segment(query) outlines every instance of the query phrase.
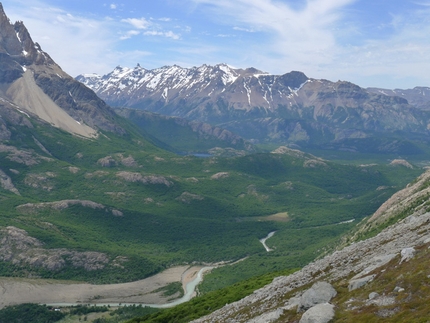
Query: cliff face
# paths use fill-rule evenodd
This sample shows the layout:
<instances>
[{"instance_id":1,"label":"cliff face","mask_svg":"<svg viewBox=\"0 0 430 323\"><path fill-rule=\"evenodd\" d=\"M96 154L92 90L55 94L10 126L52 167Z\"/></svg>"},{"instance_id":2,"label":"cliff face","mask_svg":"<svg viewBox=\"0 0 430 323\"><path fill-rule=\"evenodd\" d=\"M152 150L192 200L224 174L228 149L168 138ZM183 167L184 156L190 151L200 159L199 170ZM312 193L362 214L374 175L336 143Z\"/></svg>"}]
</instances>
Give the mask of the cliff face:
<instances>
[{"instance_id":1,"label":"cliff face","mask_svg":"<svg viewBox=\"0 0 430 323\"><path fill-rule=\"evenodd\" d=\"M301 270L289 276L277 278L270 284L239 301L228 305L213 313L193 322L329 322L367 322L371 319L411 322L416 321L423 315L428 315L430 264L430 205L428 201L428 185L430 181L430 171L418 178L416 183L392 197L397 202L389 201L378 210L372 218L359 225L356 235L349 236L345 241L350 241L348 246L309 264ZM375 226L369 225L375 223L379 219L379 229L394 222L375 236L361 241L356 240L360 233L362 237L375 231ZM330 287L322 288L316 282L323 282Z\"/></svg>"}]
</instances>

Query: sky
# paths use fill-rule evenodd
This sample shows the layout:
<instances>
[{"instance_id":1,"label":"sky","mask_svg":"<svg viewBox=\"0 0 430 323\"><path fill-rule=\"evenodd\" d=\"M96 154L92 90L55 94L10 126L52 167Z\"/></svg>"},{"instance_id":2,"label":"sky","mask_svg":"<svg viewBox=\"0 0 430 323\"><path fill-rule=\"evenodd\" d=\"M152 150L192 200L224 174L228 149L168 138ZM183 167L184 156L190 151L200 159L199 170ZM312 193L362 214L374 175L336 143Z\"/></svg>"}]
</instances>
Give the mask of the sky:
<instances>
[{"instance_id":1,"label":"sky","mask_svg":"<svg viewBox=\"0 0 430 323\"><path fill-rule=\"evenodd\" d=\"M0 0L8 17L13 22L22 20L35 41L71 76L87 73L107 74L117 66L133 67L139 64L148 70L174 64L185 67L225 63L237 68L254 67L267 73L279 75L293 71L301 71L312 78L349 81L363 87L374 87L407 89L417 86L430 86L430 0L156 0L90 0L69 0L65 1L45 0Z\"/></svg>"}]
</instances>

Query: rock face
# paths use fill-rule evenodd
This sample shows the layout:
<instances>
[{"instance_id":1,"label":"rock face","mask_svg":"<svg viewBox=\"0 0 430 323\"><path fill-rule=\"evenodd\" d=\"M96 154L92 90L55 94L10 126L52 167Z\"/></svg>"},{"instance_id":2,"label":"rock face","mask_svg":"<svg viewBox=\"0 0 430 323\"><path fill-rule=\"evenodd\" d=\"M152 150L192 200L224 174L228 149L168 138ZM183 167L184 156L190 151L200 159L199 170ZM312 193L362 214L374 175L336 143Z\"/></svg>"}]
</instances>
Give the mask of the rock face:
<instances>
[{"instance_id":1,"label":"rock face","mask_svg":"<svg viewBox=\"0 0 430 323\"><path fill-rule=\"evenodd\" d=\"M75 205L79 205L83 207L94 209L99 209L104 210L110 212L115 216L123 216L123 213L121 211L114 209L110 209L103 205L89 200L61 200L61 201L38 203L29 203L20 205L16 207L20 212L30 214L39 212L40 210L49 209L54 210L61 211Z\"/></svg>"},{"instance_id":2,"label":"rock face","mask_svg":"<svg viewBox=\"0 0 430 323\"><path fill-rule=\"evenodd\" d=\"M109 261L109 259L106 254L98 252L81 252L64 249L44 249L41 241L28 235L27 231L11 226L0 229L0 261L10 262L15 265L27 265L34 268L43 268L50 271L58 271L66 266L66 260L74 267L81 267L88 271L103 269Z\"/></svg>"},{"instance_id":3,"label":"rock face","mask_svg":"<svg viewBox=\"0 0 430 323\"><path fill-rule=\"evenodd\" d=\"M248 140L306 144L330 144L336 148L342 148L350 141L355 141L354 148L350 142L349 149L358 149L356 141L360 142L367 138L379 138L379 142L368 140L364 149L375 149L380 151L405 149L400 142L384 142L373 133L392 135L396 130L408 134L414 133L426 136L430 117L429 112L412 106L402 97L389 95L376 91L369 91L351 83L343 81L334 82L309 78L301 72L294 71L283 75L270 75L252 68L244 69L235 69L223 63L213 66L204 65L199 67L187 68L176 66L167 66L152 70L147 70L138 65L134 68L117 67L114 71L104 76L90 75L81 75L76 78L93 89L100 97L113 106L138 108L166 115L177 116L191 120L209 123L229 130Z\"/></svg>"},{"instance_id":4,"label":"rock face","mask_svg":"<svg viewBox=\"0 0 430 323\"><path fill-rule=\"evenodd\" d=\"M0 185L2 188L14 193L15 194L20 195L19 191L17 190L12 181L10 177L0 169Z\"/></svg>"},{"instance_id":5,"label":"rock face","mask_svg":"<svg viewBox=\"0 0 430 323\"><path fill-rule=\"evenodd\" d=\"M28 31L22 22L10 23L0 3L0 82L2 86L0 92L0 111L9 121L22 122L9 110L21 111L25 116L40 119L68 132L85 137L94 137L98 130L112 131L121 134L125 131L116 124L114 112L92 91L72 78L57 65L47 53L43 51L38 43L34 43ZM0 135L8 137L7 131L2 130L2 124L0 120Z\"/></svg>"},{"instance_id":6,"label":"rock face","mask_svg":"<svg viewBox=\"0 0 430 323\"><path fill-rule=\"evenodd\" d=\"M399 308L415 297L413 290L409 292L407 297L400 301L395 297L399 293L408 293L399 283L403 281L404 275L410 275L409 279L415 279L416 275L430 277L427 265L414 262L416 257L420 257L421 261L428 261L428 251L430 243L430 217L429 208L424 202L411 210L410 215L385 229L374 237L353 243L321 259L315 261L306 266L301 270L289 276L275 278L272 283L258 290L241 300L227 305L207 316L193 322L263 322L265 317L273 318L269 322L289 322L286 317L292 317L291 321L298 321L297 316L303 322L328 322L333 316L333 310L338 311L341 306L344 313L361 307L374 311L375 315L381 317L389 317L399 312ZM338 303L337 297L331 298L337 293L328 285L341 286L343 296L363 291L363 299L352 298L345 303ZM389 271L394 270L401 272L403 267L404 274L396 274L396 278L392 283L397 288L391 287L390 292L386 294L386 287L382 283L387 284L387 278L383 278L386 272L390 278ZM406 196L409 192L409 205L416 205L414 201L421 201L421 195L409 187L398 194ZM417 181L422 191L426 190L423 180L429 176L428 172ZM382 206L383 210L374 214L379 214L387 212L386 206ZM315 284L309 289L303 289L307 284ZM402 284L409 287L413 284L409 281ZM305 311L307 307L311 307L302 316L300 309ZM426 279L421 277L417 286L421 286L421 279ZM370 218L369 222L374 222L376 218ZM377 306L370 309L365 306ZM376 291L373 286L379 286ZM414 274L411 270L418 270ZM416 297L425 297L420 294ZM415 293L419 293L418 288Z\"/></svg>"}]
</instances>

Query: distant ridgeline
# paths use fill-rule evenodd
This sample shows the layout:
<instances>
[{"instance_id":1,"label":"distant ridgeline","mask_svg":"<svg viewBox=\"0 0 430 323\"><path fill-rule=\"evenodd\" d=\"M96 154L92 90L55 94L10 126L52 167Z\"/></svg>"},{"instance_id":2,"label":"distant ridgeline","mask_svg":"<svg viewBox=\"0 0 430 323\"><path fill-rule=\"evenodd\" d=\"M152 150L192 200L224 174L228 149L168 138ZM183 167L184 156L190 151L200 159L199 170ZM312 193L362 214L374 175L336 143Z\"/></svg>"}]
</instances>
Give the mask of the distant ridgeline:
<instances>
[{"instance_id":1,"label":"distant ridgeline","mask_svg":"<svg viewBox=\"0 0 430 323\"><path fill-rule=\"evenodd\" d=\"M210 124L230 131L253 143L287 145L309 149L319 149L382 154L413 155L428 153L428 133L430 112L428 96L424 95L430 92L428 88L416 88L412 90L402 90L364 89L351 83L343 81L334 82L309 78L301 72L292 72L282 75L271 75L253 68L243 69L235 69L223 63L215 66L203 65L199 67L185 68L174 65L151 70L145 69L139 65L134 68L117 67L107 75L81 75L76 78L91 88L111 106L135 108L157 113Z\"/></svg>"}]
</instances>

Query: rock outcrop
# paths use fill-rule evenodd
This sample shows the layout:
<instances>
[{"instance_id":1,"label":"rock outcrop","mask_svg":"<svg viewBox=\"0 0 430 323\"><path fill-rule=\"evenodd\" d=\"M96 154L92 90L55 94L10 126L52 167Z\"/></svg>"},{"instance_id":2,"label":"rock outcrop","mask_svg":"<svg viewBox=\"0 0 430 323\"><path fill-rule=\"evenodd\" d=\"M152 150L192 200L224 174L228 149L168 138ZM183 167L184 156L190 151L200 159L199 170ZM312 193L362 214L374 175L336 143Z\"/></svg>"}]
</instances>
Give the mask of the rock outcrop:
<instances>
[{"instance_id":1,"label":"rock outcrop","mask_svg":"<svg viewBox=\"0 0 430 323\"><path fill-rule=\"evenodd\" d=\"M43 248L43 243L37 239L28 235L27 231L11 226L0 229L0 261L9 262L14 265L25 266L29 266L32 268L43 268L50 271L58 271L64 268L68 262L74 267L81 267L88 271L102 269L108 264L109 259L106 254L98 252L81 252L65 249L47 249Z\"/></svg>"},{"instance_id":2,"label":"rock outcrop","mask_svg":"<svg viewBox=\"0 0 430 323\"><path fill-rule=\"evenodd\" d=\"M60 211L64 210L72 206L77 205L88 208L105 210L115 216L123 216L123 213L119 210L107 208L107 207L99 203L94 202L89 200L63 200L59 201L52 202L34 203L29 203L20 205L16 207L19 212L29 214L33 214L45 209L50 209Z\"/></svg>"},{"instance_id":3,"label":"rock outcrop","mask_svg":"<svg viewBox=\"0 0 430 323\"><path fill-rule=\"evenodd\" d=\"M322 281L316 283L309 289L304 292L301 297L298 306L298 311L305 311L319 304L328 303L332 298L336 296L337 292L336 291L331 284Z\"/></svg>"}]
</instances>

